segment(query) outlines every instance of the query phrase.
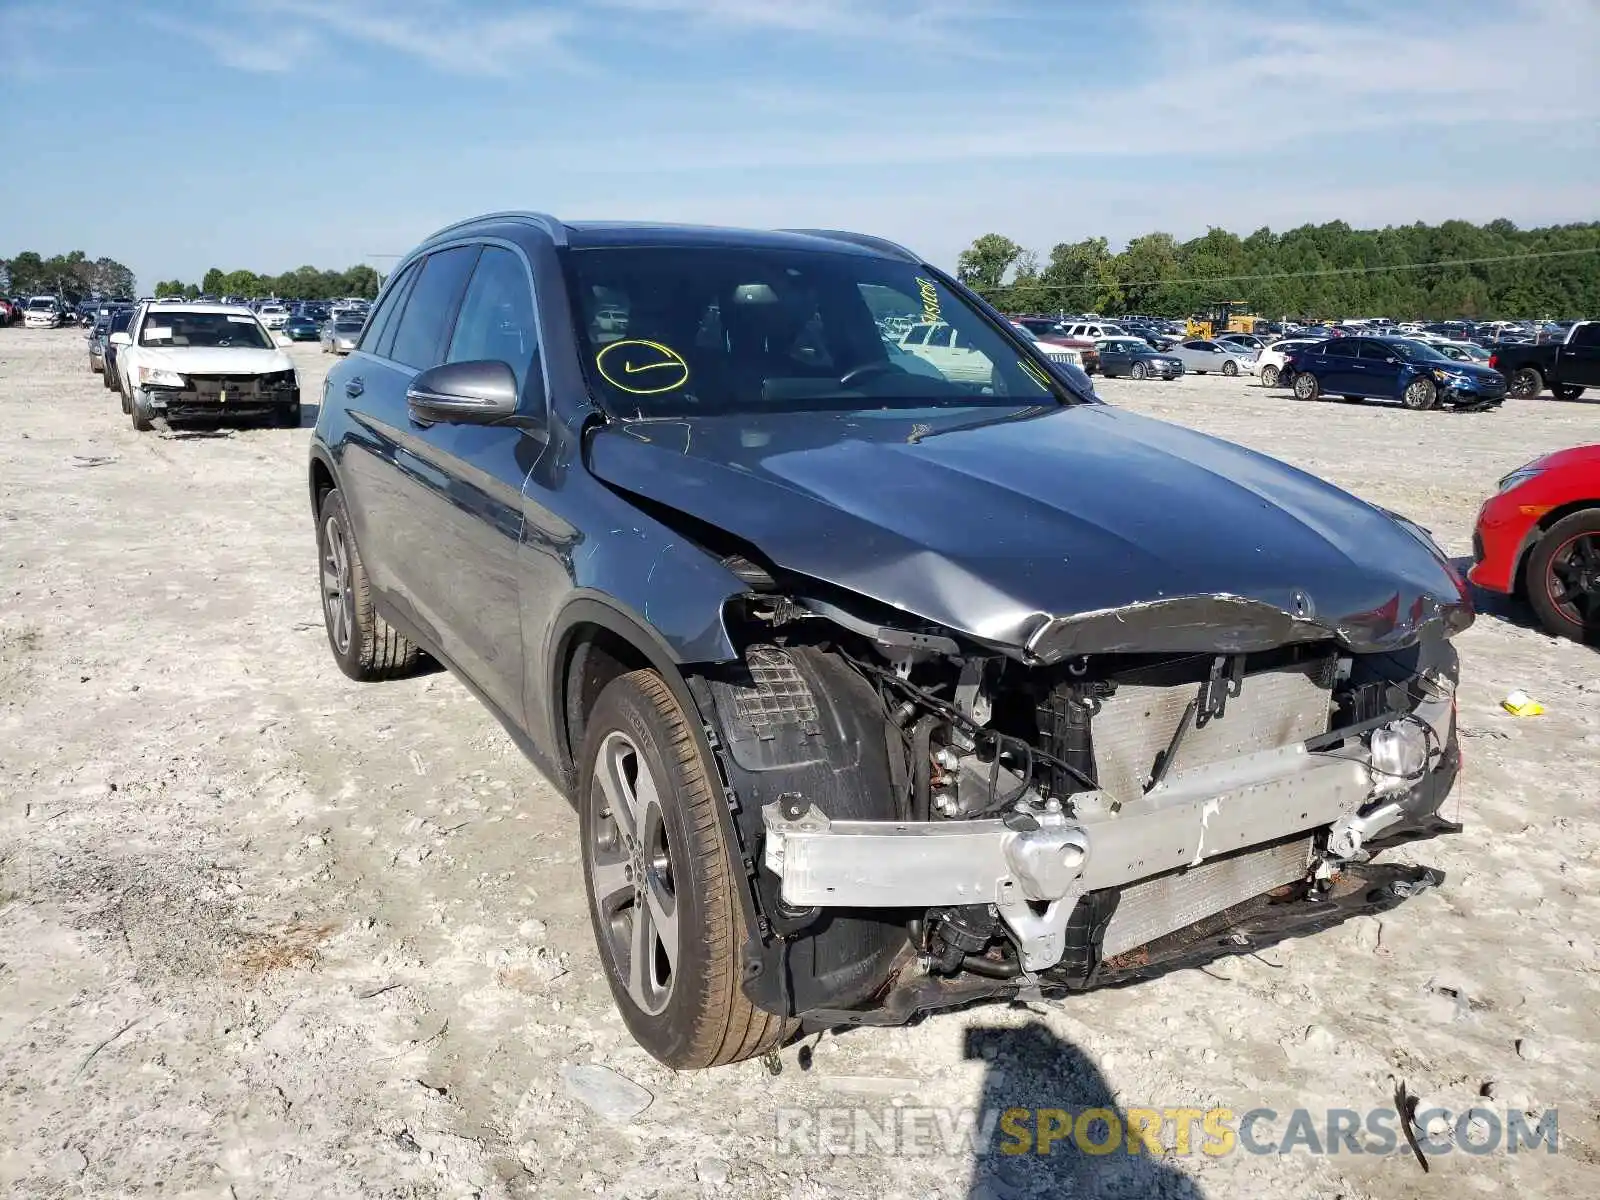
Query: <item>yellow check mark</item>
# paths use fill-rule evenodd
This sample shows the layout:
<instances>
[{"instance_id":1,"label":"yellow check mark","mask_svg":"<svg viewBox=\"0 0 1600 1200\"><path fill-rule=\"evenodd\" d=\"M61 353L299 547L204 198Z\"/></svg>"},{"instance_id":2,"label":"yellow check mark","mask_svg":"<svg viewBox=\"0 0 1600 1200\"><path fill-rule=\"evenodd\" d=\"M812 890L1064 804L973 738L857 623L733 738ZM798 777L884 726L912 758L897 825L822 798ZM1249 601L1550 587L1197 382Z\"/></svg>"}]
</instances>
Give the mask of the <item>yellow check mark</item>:
<instances>
[{"instance_id":1,"label":"yellow check mark","mask_svg":"<svg viewBox=\"0 0 1600 1200\"><path fill-rule=\"evenodd\" d=\"M682 364L672 361L667 361L636 366L631 363L624 363L625 374L634 374L653 369L668 367L681 368Z\"/></svg>"}]
</instances>

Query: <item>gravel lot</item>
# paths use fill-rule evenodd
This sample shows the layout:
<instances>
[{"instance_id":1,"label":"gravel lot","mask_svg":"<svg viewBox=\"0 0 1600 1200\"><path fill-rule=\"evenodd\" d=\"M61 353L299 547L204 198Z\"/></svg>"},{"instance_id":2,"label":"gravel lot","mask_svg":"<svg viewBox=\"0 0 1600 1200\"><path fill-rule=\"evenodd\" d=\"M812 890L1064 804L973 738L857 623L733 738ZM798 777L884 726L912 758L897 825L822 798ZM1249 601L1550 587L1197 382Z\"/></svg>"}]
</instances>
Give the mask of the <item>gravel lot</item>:
<instances>
[{"instance_id":1,"label":"gravel lot","mask_svg":"<svg viewBox=\"0 0 1600 1200\"><path fill-rule=\"evenodd\" d=\"M635 1049L610 1004L586 921L572 812L449 675L360 687L337 673L322 634L304 472L308 430L136 435L87 364L77 331L0 333L0 1191L23 1196L363 1197L464 1196L1014 1197L1027 1195L1423 1197L1600 1195L1600 865L1594 816L1600 796L1600 689L1594 652L1541 635L1525 614L1495 607L1461 638L1465 776L1455 801L1468 832L1405 852L1448 873L1447 884L1383 917L1141 986L1045 1006L981 1007L901 1029L826 1037L809 1057L789 1048L776 1077L760 1063L676 1077ZM1261 1138L1281 1137L1290 1109L1389 1107L1397 1085L1460 1113L1469 1107L1559 1109L1560 1153L1440 1154L1426 1175L1409 1153L1128 1157L804 1154L776 1142L775 1111L861 1106L876 1119L892 1106L1269 1106L1285 1116ZM1254 446L1310 469L1429 526L1452 553L1466 555L1477 503L1500 475L1541 452L1600 439L1600 406L1513 401L1494 414L1413 413L1374 405L1302 404L1243 380L1190 377L1172 384L1102 381L1107 399ZM601 1063L654 1094L643 1114L607 1120L570 1099L562 1067ZM1544 718L1514 719L1497 701L1520 686L1548 705ZM317 398L328 358L297 347L305 397Z\"/></svg>"}]
</instances>

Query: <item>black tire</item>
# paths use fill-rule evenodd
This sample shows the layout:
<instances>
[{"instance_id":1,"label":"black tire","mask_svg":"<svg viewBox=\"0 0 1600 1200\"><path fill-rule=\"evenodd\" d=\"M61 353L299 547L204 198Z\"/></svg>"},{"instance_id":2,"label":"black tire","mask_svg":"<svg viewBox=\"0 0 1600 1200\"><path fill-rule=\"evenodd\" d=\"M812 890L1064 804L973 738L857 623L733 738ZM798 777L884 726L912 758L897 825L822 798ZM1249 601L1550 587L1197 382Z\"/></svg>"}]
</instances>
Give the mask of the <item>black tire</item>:
<instances>
[{"instance_id":1,"label":"black tire","mask_svg":"<svg viewBox=\"0 0 1600 1200\"><path fill-rule=\"evenodd\" d=\"M1573 401L1579 399L1585 391L1584 386L1558 384L1551 387L1552 393L1556 399L1563 401Z\"/></svg>"},{"instance_id":2,"label":"black tire","mask_svg":"<svg viewBox=\"0 0 1600 1200\"><path fill-rule=\"evenodd\" d=\"M1226 377L1236 377L1239 373L1239 368L1236 362L1229 360L1222 365L1221 374Z\"/></svg>"},{"instance_id":3,"label":"black tire","mask_svg":"<svg viewBox=\"0 0 1600 1200\"><path fill-rule=\"evenodd\" d=\"M1268 389L1277 387L1279 380L1279 368L1271 363L1261 368L1261 385Z\"/></svg>"},{"instance_id":4,"label":"black tire","mask_svg":"<svg viewBox=\"0 0 1600 1200\"><path fill-rule=\"evenodd\" d=\"M118 390L118 385L112 370L103 366L101 373L101 379L103 387L108 390Z\"/></svg>"},{"instance_id":5,"label":"black tire","mask_svg":"<svg viewBox=\"0 0 1600 1200\"><path fill-rule=\"evenodd\" d=\"M373 606L368 580L350 528L348 513L338 488L324 494L317 521L318 572L325 626L331 651L342 672L359 683L400 678L416 671L420 657L419 649L381 618ZM335 610L336 604L343 614L343 626ZM343 568L338 565L342 554Z\"/></svg>"},{"instance_id":6,"label":"black tire","mask_svg":"<svg viewBox=\"0 0 1600 1200\"><path fill-rule=\"evenodd\" d=\"M1438 400L1438 390L1433 381L1425 377L1418 377L1407 385L1402 395L1402 403L1406 408L1416 411L1425 411L1433 408Z\"/></svg>"},{"instance_id":7,"label":"black tire","mask_svg":"<svg viewBox=\"0 0 1600 1200\"><path fill-rule=\"evenodd\" d=\"M1133 379L1142 381L1147 377L1148 369L1145 363L1141 361L1136 361L1131 368L1131 375Z\"/></svg>"},{"instance_id":8,"label":"black tire","mask_svg":"<svg viewBox=\"0 0 1600 1200\"><path fill-rule=\"evenodd\" d=\"M297 402L292 405L286 407L276 414L274 422L278 428L295 429L300 428L301 420L301 405Z\"/></svg>"},{"instance_id":9,"label":"black tire","mask_svg":"<svg viewBox=\"0 0 1600 1200\"><path fill-rule=\"evenodd\" d=\"M132 392L125 399L126 412L130 415L132 426L136 432L149 432L153 427L151 412L148 402L139 392Z\"/></svg>"},{"instance_id":10,"label":"black tire","mask_svg":"<svg viewBox=\"0 0 1600 1200\"><path fill-rule=\"evenodd\" d=\"M1293 384L1293 395L1297 400L1308 401L1316 400L1320 395L1320 384L1316 377L1308 371L1295 376Z\"/></svg>"},{"instance_id":11,"label":"black tire","mask_svg":"<svg viewBox=\"0 0 1600 1200\"><path fill-rule=\"evenodd\" d=\"M1544 387L1544 380L1537 368L1525 367L1512 372L1508 384L1508 391L1511 396L1521 399L1536 398Z\"/></svg>"},{"instance_id":12,"label":"black tire","mask_svg":"<svg viewBox=\"0 0 1600 1200\"><path fill-rule=\"evenodd\" d=\"M1527 598L1545 629L1553 635L1600 645L1600 509L1585 509L1563 518L1545 532L1528 557L1525 580ZM1587 590L1570 599L1557 593L1570 593L1583 581L1588 582ZM1574 560L1583 558L1583 547L1588 546L1588 568L1574 567Z\"/></svg>"},{"instance_id":13,"label":"black tire","mask_svg":"<svg viewBox=\"0 0 1600 1200\"><path fill-rule=\"evenodd\" d=\"M740 987L738 949L746 935L731 864L739 856L726 844L717 809L722 800L699 749L692 726L665 682L652 670L639 670L615 679L601 693L588 720L579 767L580 836L586 886L599 955L617 1007L635 1040L656 1059L675 1069L707 1068L756 1057L781 1044L794 1024L751 1005ZM670 899L676 949L664 990L657 976L668 955L652 921L639 915L651 911L643 896L653 885L658 904ZM608 796L606 780L624 780L630 756L638 783L647 770L657 799L653 812L638 792L620 798L638 816L619 821L612 808L619 784ZM628 978L639 921L645 919L650 978L634 981L643 995L661 1005L653 1011L634 997ZM615 882L622 862L641 864L645 879L637 883L637 868L628 866L627 882ZM595 882L602 869L601 884L618 903L607 911ZM619 961L619 941L629 947L627 962Z\"/></svg>"}]
</instances>

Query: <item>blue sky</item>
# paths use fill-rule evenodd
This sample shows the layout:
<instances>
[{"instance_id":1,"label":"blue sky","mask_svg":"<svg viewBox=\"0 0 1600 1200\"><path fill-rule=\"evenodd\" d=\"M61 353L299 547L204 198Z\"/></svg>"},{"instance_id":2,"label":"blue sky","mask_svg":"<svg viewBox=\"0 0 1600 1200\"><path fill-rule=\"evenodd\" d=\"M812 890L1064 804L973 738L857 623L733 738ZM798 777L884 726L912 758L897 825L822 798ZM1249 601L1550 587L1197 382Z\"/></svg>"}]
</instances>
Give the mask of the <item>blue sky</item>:
<instances>
[{"instance_id":1,"label":"blue sky","mask_svg":"<svg viewBox=\"0 0 1600 1200\"><path fill-rule=\"evenodd\" d=\"M0 197L0 257L24 248L112 255L133 267L147 291L157 278L197 279L209 265L267 271L386 262L441 225L482 211L530 207L565 216L855 228L899 239L946 266L979 233L1001 231L1042 254L1055 242L1105 235L1115 244L1157 227L1187 238L1213 224L1240 231L1341 218L1356 226L1506 216L1523 226L1600 218L1600 10L1598 0L1250 0L396 0L0 0L0 159L8 185Z\"/></svg>"}]
</instances>

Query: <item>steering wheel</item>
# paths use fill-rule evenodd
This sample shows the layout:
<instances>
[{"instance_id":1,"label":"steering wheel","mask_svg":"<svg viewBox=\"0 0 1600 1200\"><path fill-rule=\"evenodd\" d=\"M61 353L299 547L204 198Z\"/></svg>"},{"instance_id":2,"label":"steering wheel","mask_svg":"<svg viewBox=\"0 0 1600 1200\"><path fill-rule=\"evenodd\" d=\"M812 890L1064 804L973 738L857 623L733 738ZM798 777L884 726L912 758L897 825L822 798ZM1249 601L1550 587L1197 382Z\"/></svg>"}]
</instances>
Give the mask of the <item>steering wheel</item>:
<instances>
[{"instance_id":1,"label":"steering wheel","mask_svg":"<svg viewBox=\"0 0 1600 1200\"><path fill-rule=\"evenodd\" d=\"M850 388L869 376L890 372L900 372L900 368L887 361L879 361L866 363L850 370L840 378L839 383L841 387Z\"/></svg>"}]
</instances>

